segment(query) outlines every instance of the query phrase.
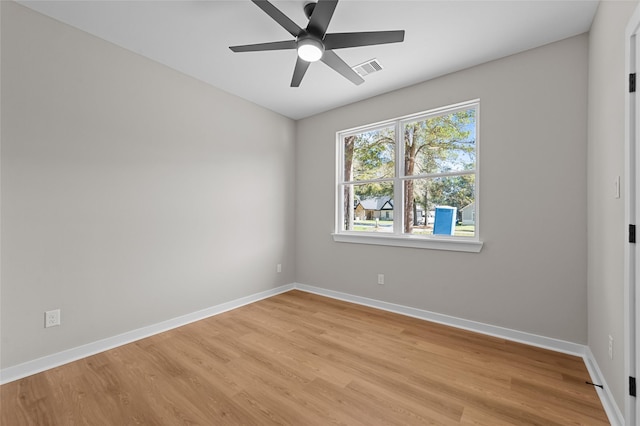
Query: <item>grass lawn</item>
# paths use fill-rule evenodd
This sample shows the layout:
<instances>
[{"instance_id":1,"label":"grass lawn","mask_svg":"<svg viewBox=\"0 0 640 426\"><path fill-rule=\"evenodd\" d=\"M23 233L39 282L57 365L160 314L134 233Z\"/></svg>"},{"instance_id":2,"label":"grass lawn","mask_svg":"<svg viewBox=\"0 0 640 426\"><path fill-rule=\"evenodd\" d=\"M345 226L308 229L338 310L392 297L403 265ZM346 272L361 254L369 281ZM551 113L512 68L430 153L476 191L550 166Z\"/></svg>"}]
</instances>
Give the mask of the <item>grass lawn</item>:
<instances>
[{"instance_id":1,"label":"grass lawn","mask_svg":"<svg viewBox=\"0 0 640 426\"><path fill-rule=\"evenodd\" d=\"M393 222L382 220L378 221L376 229L376 220L359 220L354 222L354 231L376 232L393 233ZM455 227L454 236L473 237L475 233L475 225L456 225ZM433 231L433 225L428 225L427 227L417 226L413 228L413 234L418 235L432 235Z\"/></svg>"}]
</instances>

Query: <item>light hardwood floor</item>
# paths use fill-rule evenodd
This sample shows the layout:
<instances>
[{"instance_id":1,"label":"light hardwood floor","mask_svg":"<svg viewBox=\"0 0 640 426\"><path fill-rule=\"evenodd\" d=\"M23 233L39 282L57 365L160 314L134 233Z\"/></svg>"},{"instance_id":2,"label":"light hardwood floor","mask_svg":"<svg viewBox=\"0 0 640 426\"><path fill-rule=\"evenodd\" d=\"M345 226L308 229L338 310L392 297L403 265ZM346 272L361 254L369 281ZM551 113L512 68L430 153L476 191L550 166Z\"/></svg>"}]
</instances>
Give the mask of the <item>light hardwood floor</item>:
<instances>
[{"instance_id":1,"label":"light hardwood floor","mask_svg":"<svg viewBox=\"0 0 640 426\"><path fill-rule=\"evenodd\" d=\"M213 317L1 386L1 426L38 425L268 425L273 424L310 425L528 425L609 425L594 388L585 383L589 378L583 359L297 291L292 291Z\"/></svg>"}]
</instances>

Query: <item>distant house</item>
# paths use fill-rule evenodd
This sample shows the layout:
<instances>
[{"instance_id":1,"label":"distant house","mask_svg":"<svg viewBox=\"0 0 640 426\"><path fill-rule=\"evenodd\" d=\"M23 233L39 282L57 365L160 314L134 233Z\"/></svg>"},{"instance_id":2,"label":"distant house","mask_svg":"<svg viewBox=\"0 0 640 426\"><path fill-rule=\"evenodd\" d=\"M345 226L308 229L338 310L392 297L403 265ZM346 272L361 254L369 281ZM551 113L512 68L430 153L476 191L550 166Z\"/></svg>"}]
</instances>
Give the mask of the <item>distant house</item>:
<instances>
[{"instance_id":1,"label":"distant house","mask_svg":"<svg viewBox=\"0 0 640 426\"><path fill-rule=\"evenodd\" d=\"M472 202L466 206L461 209L461 220L463 225L474 225L475 223L475 202Z\"/></svg>"},{"instance_id":2,"label":"distant house","mask_svg":"<svg viewBox=\"0 0 640 426\"><path fill-rule=\"evenodd\" d=\"M384 197L378 197L358 200L355 207L354 218L360 220L371 220L375 219L388 220L393 220L393 199L389 195Z\"/></svg>"}]
</instances>

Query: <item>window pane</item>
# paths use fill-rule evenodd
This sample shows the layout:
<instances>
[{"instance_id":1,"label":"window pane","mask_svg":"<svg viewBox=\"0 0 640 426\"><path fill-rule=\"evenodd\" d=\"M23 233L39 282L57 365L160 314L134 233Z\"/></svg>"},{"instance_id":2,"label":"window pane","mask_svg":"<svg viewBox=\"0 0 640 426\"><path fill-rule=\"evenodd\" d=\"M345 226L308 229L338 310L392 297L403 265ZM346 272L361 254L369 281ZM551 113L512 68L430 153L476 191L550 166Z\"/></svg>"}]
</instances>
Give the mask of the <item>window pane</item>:
<instances>
[{"instance_id":1,"label":"window pane","mask_svg":"<svg viewBox=\"0 0 640 426\"><path fill-rule=\"evenodd\" d=\"M373 232L393 232L393 215L394 211L393 200L393 184L390 182L381 182L358 185L344 185L344 229L350 231Z\"/></svg>"},{"instance_id":2,"label":"window pane","mask_svg":"<svg viewBox=\"0 0 640 426\"><path fill-rule=\"evenodd\" d=\"M463 175L438 178L405 180L404 185L405 208L404 221L404 233L423 235L440 235L470 237L475 237L476 212L475 207L475 175Z\"/></svg>"},{"instance_id":3,"label":"window pane","mask_svg":"<svg viewBox=\"0 0 640 426\"><path fill-rule=\"evenodd\" d=\"M394 158L395 144L394 127L388 127L369 131L350 136L344 137L344 181L355 181L370 180L393 177L395 164Z\"/></svg>"},{"instance_id":4,"label":"window pane","mask_svg":"<svg viewBox=\"0 0 640 426\"><path fill-rule=\"evenodd\" d=\"M475 109L469 109L409 122L403 125L403 135L405 147L405 175L435 174L440 173L466 171L475 169L476 156Z\"/></svg>"}]
</instances>

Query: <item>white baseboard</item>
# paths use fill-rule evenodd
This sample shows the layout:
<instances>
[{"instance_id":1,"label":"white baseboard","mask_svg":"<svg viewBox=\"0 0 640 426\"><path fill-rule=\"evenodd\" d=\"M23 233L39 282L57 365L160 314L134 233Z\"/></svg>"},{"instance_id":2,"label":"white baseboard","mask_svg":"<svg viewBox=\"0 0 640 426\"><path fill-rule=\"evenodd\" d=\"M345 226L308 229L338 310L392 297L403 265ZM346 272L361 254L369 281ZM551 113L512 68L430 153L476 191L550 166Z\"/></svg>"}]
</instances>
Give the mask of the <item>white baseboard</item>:
<instances>
[{"instance_id":1,"label":"white baseboard","mask_svg":"<svg viewBox=\"0 0 640 426\"><path fill-rule=\"evenodd\" d=\"M40 358L0 370L0 385L26 377L74 361L163 332L200 320L264 299L294 289L294 284L288 284L217 305L198 311L124 333Z\"/></svg>"},{"instance_id":2,"label":"white baseboard","mask_svg":"<svg viewBox=\"0 0 640 426\"><path fill-rule=\"evenodd\" d=\"M610 422L614 426L624 426L625 422L624 417L617 404L616 404L610 389L602 373L590 348L587 345L583 358L586 366L592 379L592 383L601 384L603 388L595 387Z\"/></svg>"},{"instance_id":3,"label":"white baseboard","mask_svg":"<svg viewBox=\"0 0 640 426\"><path fill-rule=\"evenodd\" d=\"M97 341L0 370L0 385L13 381L129 343L203 319L294 289L396 313L420 319L522 343L559 352L582 357L590 374L593 383L602 384L604 389L596 388L601 401L612 426L624 426L624 417L616 404L593 355L588 346L478 322L382 301L298 283L293 283L251 295L122 334Z\"/></svg>"},{"instance_id":4,"label":"white baseboard","mask_svg":"<svg viewBox=\"0 0 640 426\"><path fill-rule=\"evenodd\" d=\"M603 389L596 387L596 390L607 415L612 426L624 426L624 418L616 403L592 353L588 346L501 327L432 312L424 310L363 297L303 284L295 283L295 288L299 290L349 302L371 307L466 330L559 352L582 357L588 370L592 383L603 384Z\"/></svg>"}]
</instances>

